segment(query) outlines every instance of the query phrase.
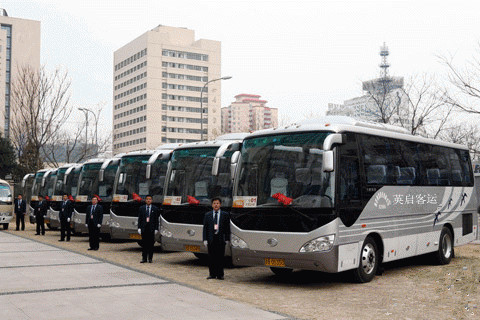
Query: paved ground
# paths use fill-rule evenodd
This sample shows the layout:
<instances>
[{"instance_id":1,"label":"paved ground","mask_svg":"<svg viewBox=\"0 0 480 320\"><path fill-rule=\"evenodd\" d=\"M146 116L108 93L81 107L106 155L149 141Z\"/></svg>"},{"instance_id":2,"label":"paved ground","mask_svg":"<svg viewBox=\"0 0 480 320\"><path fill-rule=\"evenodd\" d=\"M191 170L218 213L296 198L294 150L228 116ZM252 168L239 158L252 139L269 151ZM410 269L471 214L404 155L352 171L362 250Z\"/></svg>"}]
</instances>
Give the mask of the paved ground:
<instances>
[{"instance_id":1,"label":"paved ground","mask_svg":"<svg viewBox=\"0 0 480 320\"><path fill-rule=\"evenodd\" d=\"M96 258L73 252L5 232L0 232L0 319L124 319L286 319L287 317L200 291L154 275L113 264Z\"/></svg>"}]
</instances>

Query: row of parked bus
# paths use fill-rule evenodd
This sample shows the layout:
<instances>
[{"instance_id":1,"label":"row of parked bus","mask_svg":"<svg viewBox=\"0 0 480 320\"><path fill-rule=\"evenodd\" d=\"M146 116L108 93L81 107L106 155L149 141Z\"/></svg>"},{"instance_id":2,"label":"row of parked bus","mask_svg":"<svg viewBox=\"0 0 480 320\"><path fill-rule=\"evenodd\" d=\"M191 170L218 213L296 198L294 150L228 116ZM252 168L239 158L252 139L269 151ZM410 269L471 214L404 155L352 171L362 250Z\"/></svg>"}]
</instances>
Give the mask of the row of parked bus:
<instances>
[{"instance_id":1,"label":"row of parked bus","mask_svg":"<svg viewBox=\"0 0 480 320\"><path fill-rule=\"evenodd\" d=\"M449 263L454 254L454 247L476 239L478 230L477 204L472 165L467 147L411 135L399 128L342 117L327 117L323 119L274 129L261 130L250 134L233 134L220 137L216 140L178 145L164 145L156 149L123 154L110 159L94 159L81 164L66 165L54 170L44 170L25 176L23 183L25 196L30 199L31 208L35 206L39 194L49 196L50 208L46 221L49 228L59 228L58 213L62 194L67 193L75 200L75 213L72 221L75 232L85 232L85 209L95 195L101 199L106 215L101 233L108 238L142 240L136 231L138 209L147 194L153 195L153 204L162 207L158 240L166 251L189 251L198 256L205 254L207 249L202 245L202 227L204 215L211 207L211 198L222 198L222 207L231 212L231 244L227 250L234 264L252 266L268 266L276 273L285 274L296 268L332 272L352 270L356 281L367 282L373 278L381 263L428 253L441 264Z\"/></svg>"}]
</instances>

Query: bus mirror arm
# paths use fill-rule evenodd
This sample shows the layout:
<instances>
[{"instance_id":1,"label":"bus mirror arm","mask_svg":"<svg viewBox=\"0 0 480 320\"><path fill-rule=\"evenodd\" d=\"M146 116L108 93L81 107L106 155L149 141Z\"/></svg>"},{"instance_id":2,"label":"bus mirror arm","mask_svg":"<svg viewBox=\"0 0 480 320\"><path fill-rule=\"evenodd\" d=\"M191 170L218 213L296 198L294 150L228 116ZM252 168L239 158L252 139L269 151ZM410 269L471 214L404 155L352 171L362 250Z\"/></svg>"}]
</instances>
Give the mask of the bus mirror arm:
<instances>
[{"instance_id":1,"label":"bus mirror arm","mask_svg":"<svg viewBox=\"0 0 480 320\"><path fill-rule=\"evenodd\" d=\"M478 206L477 210L477 214L478 212L480 215L480 206Z\"/></svg>"},{"instance_id":2,"label":"bus mirror arm","mask_svg":"<svg viewBox=\"0 0 480 320\"><path fill-rule=\"evenodd\" d=\"M326 172L332 172L334 169L334 152L331 150L327 150L329 151L324 151L323 156L323 162L322 160L323 167L323 171Z\"/></svg>"},{"instance_id":3,"label":"bus mirror arm","mask_svg":"<svg viewBox=\"0 0 480 320\"><path fill-rule=\"evenodd\" d=\"M217 176L218 174L220 159L219 157L215 157L213 160L212 169L212 176Z\"/></svg>"},{"instance_id":4,"label":"bus mirror arm","mask_svg":"<svg viewBox=\"0 0 480 320\"><path fill-rule=\"evenodd\" d=\"M238 162L240 158L240 151L235 151L232 155L231 160L231 164L230 168L231 178L233 180L235 176L235 173Z\"/></svg>"},{"instance_id":5,"label":"bus mirror arm","mask_svg":"<svg viewBox=\"0 0 480 320\"><path fill-rule=\"evenodd\" d=\"M146 179L150 179L151 173L151 164L147 164L146 169Z\"/></svg>"},{"instance_id":6,"label":"bus mirror arm","mask_svg":"<svg viewBox=\"0 0 480 320\"><path fill-rule=\"evenodd\" d=\"M343 144L344 142L344 135L343 135L339 133L333 133L335 134L331 134L326 137L323 144L323 149L324 151L328 151L332 150L334 145L337 144Z\"/></svg>"}]
</instances>

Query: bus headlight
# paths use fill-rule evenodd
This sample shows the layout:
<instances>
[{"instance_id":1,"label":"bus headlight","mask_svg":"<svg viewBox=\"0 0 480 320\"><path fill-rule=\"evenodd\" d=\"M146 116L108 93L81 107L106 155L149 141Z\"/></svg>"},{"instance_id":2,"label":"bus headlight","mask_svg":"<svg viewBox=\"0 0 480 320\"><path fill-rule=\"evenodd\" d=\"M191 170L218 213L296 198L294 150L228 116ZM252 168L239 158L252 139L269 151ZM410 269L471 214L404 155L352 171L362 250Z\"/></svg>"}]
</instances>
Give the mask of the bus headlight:
<instances>
[{"instance_id":1,"label":"bus headlight","mask_svg":"<svg viewBox=\"0 0 480 320\"><path fill-rule=\"evenodd\" d=\"M244 241L240 238L237 236L233 234L231 234L231 243L232 247L237 248L245 249L249 247L248 246L245 241Z\"/></svg>"},{"instance_id":2,"label":"bus headlight","mask_svg":"<svg viewBox=\"0 0 480 320\"><path fill-rule=\"evenodd\" d=\"M160 234L165 237L169 237L168 238L172 237L172 232L168 230L168 229L163 226L161 226L160 229Z\"/></svg>"},{"instance_id":3,"label":"bus headlight","mask_svg":"<svg viewBox=\"0 0 480 320\"><path fill-rule=\"evenodd\" d=\"M323 236L312 240L306 243L301 247L300 252L303 253L310 252L314 252L329 251L333 246L335 236L333 235L329 235L327 236Z\"/></svg>"}]
</instances>

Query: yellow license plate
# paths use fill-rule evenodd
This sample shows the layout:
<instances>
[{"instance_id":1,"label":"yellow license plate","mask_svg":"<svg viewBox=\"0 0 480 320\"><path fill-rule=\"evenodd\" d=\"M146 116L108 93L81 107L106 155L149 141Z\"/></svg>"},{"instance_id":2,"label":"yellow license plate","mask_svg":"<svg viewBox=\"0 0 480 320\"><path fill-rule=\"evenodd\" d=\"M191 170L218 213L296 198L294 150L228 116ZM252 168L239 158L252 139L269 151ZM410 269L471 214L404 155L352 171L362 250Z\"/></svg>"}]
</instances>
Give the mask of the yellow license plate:
<instances>
[{"instance_id":1,"label":"yellow license plate","mask_svg":"<svg viewBox=\"0 0 480 320\"><path fill-rule=\"evenodd\" d=\"M200 246L192 245L185 245L185 249L186 251L195 252L200 252Z\"/></svg>"},{"instance_id":2,"label":"yellow license plate","mask_svg":"<svg viewBox=\"0 0 480 320\"><path fill-rule=\"evenodd\" d=\"M140 234L132 233L130 234L129 235L130 239L132 239L141 240L142 238Z\"/></svg>"},{"instance_id":3,"label":"yellow license plate","mask_svg":"<svg viewBox=\"0 0 480 320\"><path fill-rule=\"evenodd\" d=\"M266 266L279 267L285 267L285 261L284 259L272 258L265 258L265 264Z\"/></svg>"}]
</instances>

